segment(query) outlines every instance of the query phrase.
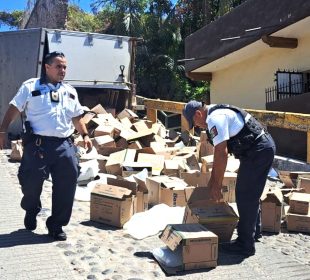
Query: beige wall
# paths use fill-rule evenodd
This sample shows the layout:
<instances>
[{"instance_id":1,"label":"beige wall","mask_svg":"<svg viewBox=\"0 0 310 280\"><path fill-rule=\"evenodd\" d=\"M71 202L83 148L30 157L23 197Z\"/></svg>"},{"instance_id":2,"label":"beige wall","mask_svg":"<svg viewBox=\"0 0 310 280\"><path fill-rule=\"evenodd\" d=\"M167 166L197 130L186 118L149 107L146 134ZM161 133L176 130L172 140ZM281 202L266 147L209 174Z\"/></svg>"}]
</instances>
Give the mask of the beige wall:
<instances>
[{"instance_id":1,"label":"beige wall","mask_svg":"<svg viewBox=\"0 0 310 280\"><path fill-rule=\"evenodd\" d=\"M295 49L271 48L267 45L264 46L265 51L258 55L231 66L225 69L214 72L211 83L211 103L227 103L239 106L243 108L256 109L265 109L265 104L266 100L265 95L265 89L274 86L275 73L278 69L283 70L292 70L303 71L310 70L310 37L308 34L307 37L298 38L298 47ZM242 55L240 55L240 60L242 59ZM240 54L243 52L240 49Z\"/></svg>"}]
</instances>

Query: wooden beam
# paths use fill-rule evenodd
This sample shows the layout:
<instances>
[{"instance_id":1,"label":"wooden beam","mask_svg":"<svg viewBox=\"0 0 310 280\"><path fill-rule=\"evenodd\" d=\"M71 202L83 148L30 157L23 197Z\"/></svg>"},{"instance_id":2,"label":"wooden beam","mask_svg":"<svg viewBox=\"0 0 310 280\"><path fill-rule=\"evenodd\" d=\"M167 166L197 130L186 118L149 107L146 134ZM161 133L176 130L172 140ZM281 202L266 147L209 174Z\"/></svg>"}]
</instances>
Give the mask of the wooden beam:
<instances>
[{"instance_id":1,"label":"wooden beam","mask_svg":"<svg viewBox=\"0 0 310 280\"><path fill-rule=\"evenodd\" d=\"M262 39L262 41L271 47L280 48L297 48L298 44L298 39L294 38L277 37L275 36L263 35L261 39Z\"/></svg>"},{"instance_id":2,"label":"wooden beam","mask_svg":"<svg viewBox=\"0 0 310 280\"><path fill-rule=\"evenodd\" d=\"M308 131L307 134L307 163L310 163L310 131Z\"/></svg>"},{"instance_id":3,"label":"wooden beam","mask_svg":"<svg viewBox=\"0 0 310 280\"><path fill-rule=\"evenodd\" d=\"M186 72L186 76L192 80L195 81L205 81L210 82L212 79L212 73L208 72L199 73L195 72Z\"/></svg>"},{"instance_id":4,"label":"wooden beam","mask_svg":"<svg viewBox=\"0 0 310 280\"><path fill-rule=\"evenodd\" d=\"M256 118L263 124L267 126L283 128L298 131L302 131L307 133L307 162L310 163L310 114L305 114L285 112L258 110L244 109L251 114ZM179 102L167 101L148 99L144 99L144 103L147 109L147 114L150 120L156 123L157 117L157 110L182 114L182 111L186 103ZM181 127L182 131L188 128L188 124L185 118L181 115Z\"/></svg>"},{"instance_id":5,"label":"wooden beam","mask_svg":"<svg viewBox=\"0 0 310 280\"><path fill-rule=\"evenodd\" d=\"M160 110L168 112L178 113L181 114L183 109L186 103L161 100L145 99L144 104L146 106L147 110L151 109Z\"/></svg>"},{"instance_id":6,"label":"wooden beam","mask_svg":"<svg viewBox=\"0 0 310 280\"><path fill-rule=\"evenodd\" d=\"M154 123L158 122L157 121L157 110L153 109L147 109L147 119L153 122Z\"/></svg>"},{"instance_id":7,"label":"wooden beam","mask_svg":"<svg viewBox=\"0 0 310 280\"><path fill-rule=\"evenodd\" d=\"M256 118L265 125L267 126L283 128L300 131L306 132L310 131L310 115L308 114L293 113L273 111L255 110L246 109L246 111L253 115Z\"/></svg>"}]
</instances>

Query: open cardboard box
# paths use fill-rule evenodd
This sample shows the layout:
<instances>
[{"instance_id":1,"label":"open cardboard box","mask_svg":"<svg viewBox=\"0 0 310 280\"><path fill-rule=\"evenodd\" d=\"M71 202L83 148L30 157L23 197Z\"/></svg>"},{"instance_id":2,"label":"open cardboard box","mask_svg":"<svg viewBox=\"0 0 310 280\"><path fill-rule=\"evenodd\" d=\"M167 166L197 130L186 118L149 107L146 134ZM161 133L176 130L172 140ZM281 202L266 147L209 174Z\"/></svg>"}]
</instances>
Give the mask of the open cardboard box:
<instances>
[{"instance_id":1,"label":"open cardboard box","mask_svg":"<svg viewBox=\"0 0 310 280\"><path fill-rule=\"evenodd\" d=\"M283 195L280 189L276 187L277 188L266 188L263 193L261 197L261 207L262 215L261 213L262 221L262 230L268 232L272 232L279 233L281 228L281 223L283 208Z\"/></svg>"},{"instance_id":2,"label":"open cardboard box","mask_svg":"<svg viewBox=\"0 0 310 280\"><path fill-rule=\"evenodd\" d=\"M136 211L135 209L136 203L136 197L130 189L112 185L104 184L97 184L94 188L91 193L90 210L90 220L97 222L106 224L121 228L131 217Z\"/></svg>"},{"instance_id":3,"label":"open cardboard box","mask_svg":"<svg viewBox=\"0 0 310 280\"><path fill-rule=\"evenodd\" d=\"M209 188L201 187L196 187L192 193L188 201L188 205L186 207L184 216L183 223L199 223L205 226L209 230L215 233L219 238L219 242L226 242L230 241L234 230L238 222L238 216L231 206L225 202L215 202L208 199L209 195Z\"/></svg>"},{"instance_id":4,"label":"open cardboard box","mask_svg":"<svg viewBox=\"0 0 310 280\"><path fill-rule=\"evenodd\" d=\"M108 177L107 179L107 183L111 185L113 185L130 189L136 197L136 201L135 212L133 213L143 212L147 210L148 208L148 191L145 184L140 180L134 176L135 182L133 182L126 180L121 177L113 178Z\"/></svg>"},{"instance_id":5,"label":"open cardboard box","mask_svg":"<svg viewBox=\"0 0 310 280\"><path fill-rule=\"evenodd\" d=\"M181 266L172 268L167 268L163 263L159 261L162 268L167 272L174 270L174 274L179 271L217 267L218 249L218 238L215 234L196 222L195 224L175 224L167 225L166 227L160 236L160 238L173 252L181 250L182 264Z\"/></svg>"},{"instance_id":6,"label":"open cardboard box","mask_svg":"<svg viewBox=\"0 0 310 280\"><path fill-rule=\"evenodd\" d=\"M200 171L192 170L191 171L185 172L180 172L180 178L184 180L189 186L202 187L206 187L209 181L211 174L210 172L206 173L201 173Z\"/></svg>"},{"instance_id":7,"label":"open cardboard box","mask_svg":"<svg viewBox=\"0 0 310 280\"><path fill-rule=\"evenodd\" d=\"M310 172L295 171L297 172L279 170L278 173L280 179L284 184L287 187L292 188L296 188L297 184L297 182L298 176L303 175L310 175Z\"/></svg>"}]
</instances>

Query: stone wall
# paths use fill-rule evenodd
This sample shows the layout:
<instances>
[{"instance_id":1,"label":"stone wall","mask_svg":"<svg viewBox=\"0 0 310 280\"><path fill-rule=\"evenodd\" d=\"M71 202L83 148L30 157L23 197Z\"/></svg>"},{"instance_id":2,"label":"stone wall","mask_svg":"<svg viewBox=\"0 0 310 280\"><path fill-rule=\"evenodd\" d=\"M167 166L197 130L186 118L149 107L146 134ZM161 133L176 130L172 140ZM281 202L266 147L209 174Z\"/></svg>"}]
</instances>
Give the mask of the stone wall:
<instances>
[{"instance_id":1,"label":"stone wall","mask_svg":"<svg viewBox=\"0 0 310 280\"><path fill-rule=\"evenodd\" d=\"M68 9L68 0L38 0L35 4L33 9L27 22L23 28L38 28L43 27L41 28L61 29L65 29L66 22Z\"/></svg>"}]
</instances>

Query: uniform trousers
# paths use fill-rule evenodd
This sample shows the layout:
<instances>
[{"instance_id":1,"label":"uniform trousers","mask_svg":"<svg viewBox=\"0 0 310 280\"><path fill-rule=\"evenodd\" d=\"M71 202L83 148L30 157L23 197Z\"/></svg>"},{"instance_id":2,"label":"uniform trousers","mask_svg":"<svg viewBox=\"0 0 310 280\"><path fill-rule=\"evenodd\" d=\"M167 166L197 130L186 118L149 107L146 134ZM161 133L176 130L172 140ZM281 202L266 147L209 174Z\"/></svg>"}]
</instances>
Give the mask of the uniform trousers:
<instances>
[{"instance_id":1,"label":"uniform trousers","mask_svg":"<svg viewBox=\"0 0 310 280\"><path fill-rule=\"evenodd\" d=\"M268 174L273 162L275 151L275 145L272 137L268 134L264 134L258 139L254 145L245 155L240 158L240 165L237 178L236 187L236 199L239 215L239 219L237 231L238 231L238 241L242 243L246 248L251 249L255 248L255 237L261 232L261 221L260 198L264 189Z\"/></svg>"},{"instance_id":2,"label":"uniform trousers","mask_svg":"<svg viewBox=\"0 0 310 280\"><path fill-rule=\"evenodd\" d=\"M51 175L52 181L52 208L51 215L46 222L47 228L51 231L56 231L61 230L61 227L68 224L71 216L78 175L79 175L78 161L76 155L76 149L70 138L44 137L36 136L33 141L26 144L18 174L18 178L20 183L23 194L21 202L21 207L26 211L35 215L39 213L42 207L40 197L44 180Z\"/></svg>"}]
</instances>

